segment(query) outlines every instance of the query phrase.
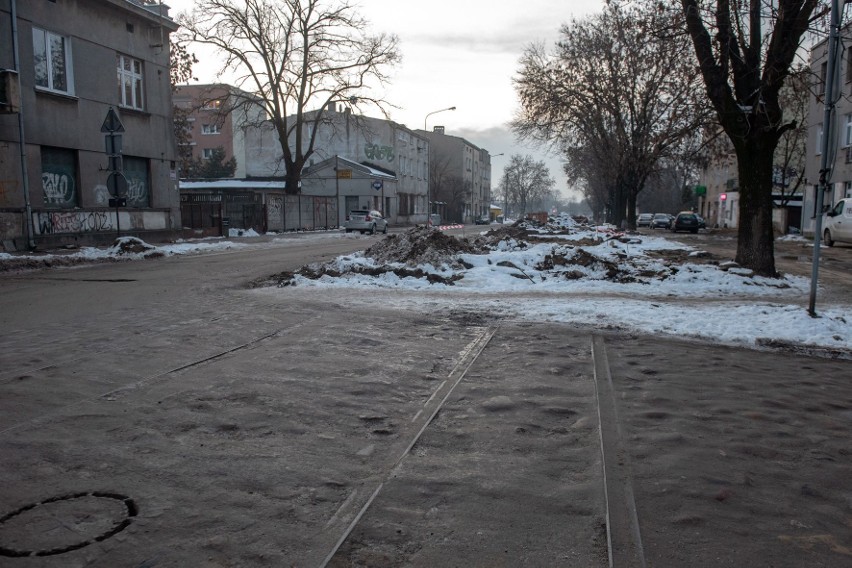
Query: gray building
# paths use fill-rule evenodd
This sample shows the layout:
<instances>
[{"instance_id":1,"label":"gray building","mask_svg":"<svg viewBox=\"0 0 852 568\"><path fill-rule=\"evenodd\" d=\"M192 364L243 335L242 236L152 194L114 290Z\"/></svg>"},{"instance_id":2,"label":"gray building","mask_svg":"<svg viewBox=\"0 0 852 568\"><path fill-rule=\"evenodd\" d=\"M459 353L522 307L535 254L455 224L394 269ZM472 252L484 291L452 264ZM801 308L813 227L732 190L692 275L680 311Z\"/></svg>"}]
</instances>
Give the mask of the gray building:
<instances>
[{"instance_id":1,"label":"gray building","mask_svg":"<svg viewBox=\"0 0 852 568\"><path fill-rule=\"evenodd\" d=\"M306 167L307 176L303 177L301 192L306 195L325 195L327 184L319 183L315 167L324 162L327 167L329 160L340 159L362 165L371 171L382 172L382 176L374 176L385 192L383 196L371 188L373 183L365 177L360 181L365 185L363 196L371 195L369 201L371 207L382 211L392 224L413 224L426 222L427 212L429 161L429 142L422 132L416 132L394 121L358 115L333 102L323 115L323 122L318 125L315 151ZM271 124L265 127L251 130L246 134L246 177L264 179L284 176L281 147ZM339 211L341 224L349 210L363 206L352 199L344 202L341 196ZM306 129L313 126L314 122L308 122Z\"/></svg>"},{"instance_id":2,"label":"gray building","mask_svg":"<svg viewBox=\"0 0 852 568\"><path fill-rule=\"evenodd\" d=\"M824 120L824 94L827 75L828 41L824 40L812 48L810 63L812 75L816 80L808 108L808 130L805 173L806 182L802 210L802 232L812 237L815 228L816 210L816 192L819 183L823 146L823 136L830 135L828 165L830 169L829 189L824 196L824 204L827 210L841 199L852 197L852 97L852 55L849 48L838 50L839 59L836 69L834 122L827 129ZM852 28L847 25L841 31L841 45L849 45L852 40Z\"/></svg>"},{"instance_id":3,"label":"gray building","mask_svg":"<svg viewBox=\"0 0 852 568\"><path fill-rule=\"evenodd\" d=\"M146 0L0 0L0 74L6 87L0 93L0 195L0 248L7 250L72 243L93 244L114 239L117 230L153 240L173 235L181 227L169 67L169 34L179 27L168 15L168 6ZM122 128L121 160L110 161L106 155L104 126L119 126L106 118L112 109ZM121 208L110 207L111 190L118 191L127 203ZM123 175L114 186L108 178L110 168L120 169Z\"/></svg>"},{"instance_id":4,"label":"gray building","mask_svg":"<svg viewBox=\"0 0 852 568\"><path fill-rule=\"evenodd\" d=\"M431 185L430 192L433 204L432 212L440 214L445 221L460 222L472 222L479 218L489 216L491 196L491 167L490 154L463 138L446 134L442 126L436 126L432 132L417 131L429 139L431 151L429 160Z\"/></svg>"}]
</instances>

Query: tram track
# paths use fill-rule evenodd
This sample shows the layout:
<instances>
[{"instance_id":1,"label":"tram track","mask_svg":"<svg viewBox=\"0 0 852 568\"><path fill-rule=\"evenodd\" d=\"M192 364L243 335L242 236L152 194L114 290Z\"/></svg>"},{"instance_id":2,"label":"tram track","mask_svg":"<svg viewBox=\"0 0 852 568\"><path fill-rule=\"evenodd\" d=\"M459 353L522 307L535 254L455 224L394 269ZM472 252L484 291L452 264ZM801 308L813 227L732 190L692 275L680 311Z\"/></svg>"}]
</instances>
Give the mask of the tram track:
<instances>
[{"instance_id":1,"label":"tram track","mask_svg":"<svg viewBox=\"0 0 852 568\"><path fill-rule=\"evenodd\" d=\"M425 417L420 424L415 434L405 448L395 460L392 465L383 472L377 485L338 539L332 549L320 564L320 568L326 568L380 493L385 484L395 473L437 415L451 395L492 339L497 330L496 328L486 328L461 351L459 359L455 366L449 374L446 380L442 381L412 420L413 423L418 417ZM347 506L348 500L343 503L342 507ZM340 510L335 515L336 518Z\"/></svg>"},{"instance_id":2,"label":"tram track","mask_svg":"<svg viewBox=\"0 0 852 568\"><path fill-rule=\"evenodd\" d=\"M265 341L279 336L286 333L291 333L296 331L320 318L319 314L305 321L260 335L249 340L215 352L154 373L133 382L100 393L96 395L82 398L71 403L60 406L47 413L29 419L12 425L0 430L0 436L19 430L24 427L36 425L59 415L68 410L83 404L103 400L113 399L116 395L138 389L155 381L184 370L211 362L226 356L252 347ZM62 361L61 363L55 362L42 368L54 367L58 364L68 365L69 361Z\"/></svg>"}]
</instances>

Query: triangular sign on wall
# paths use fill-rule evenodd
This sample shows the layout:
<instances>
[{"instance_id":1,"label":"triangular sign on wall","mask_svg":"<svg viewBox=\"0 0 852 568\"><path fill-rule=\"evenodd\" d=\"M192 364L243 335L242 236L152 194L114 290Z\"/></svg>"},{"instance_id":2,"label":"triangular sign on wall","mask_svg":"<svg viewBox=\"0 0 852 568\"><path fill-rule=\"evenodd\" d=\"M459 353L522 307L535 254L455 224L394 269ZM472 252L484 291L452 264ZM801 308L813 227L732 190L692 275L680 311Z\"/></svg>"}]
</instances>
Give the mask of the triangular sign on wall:
<instances>
[{"instance_id":1,"label":"triangular sign on wall","mask_svg":"<svg viewBox=\"0 0 852 568\"><path fill-rule=\"evenodd\" d=\"M113 107L110 107L103 124L101 128L101 132L105 133L124 132L125 130L116 112Z\"/></svg>"}]
</instances>

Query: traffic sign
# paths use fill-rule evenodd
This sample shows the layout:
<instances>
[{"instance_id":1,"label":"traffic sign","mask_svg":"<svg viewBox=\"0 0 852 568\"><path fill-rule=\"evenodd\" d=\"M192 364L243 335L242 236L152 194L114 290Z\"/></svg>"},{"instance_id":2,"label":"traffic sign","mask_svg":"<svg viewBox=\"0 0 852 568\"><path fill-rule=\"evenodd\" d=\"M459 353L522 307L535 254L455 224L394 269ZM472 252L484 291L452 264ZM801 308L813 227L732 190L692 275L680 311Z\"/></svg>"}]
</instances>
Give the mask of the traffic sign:
<instances>
[{"instance_id":1,"label":"traffic sign","mask_svg":"<svg viewBox=\"0 0 852 568\"><path fill-rule=\"evenodd\" d=\"M115 197L123 197L127 191L127 181L124 175L118 171L113 171L108 175L107 182L107 186L109 193Z\"/></svg>"},{"instance_id":2,"label":"traffic sign","mask_svg":"<svg viewBox=\"0 0 852 568\"><path fill-rule=\"evenodd\" d=\"M374 190L379 191L383 189L383 181L381 180L376 180L372 182L372 186Z\"/></svg>"},{"instance_id":3,"label":"traffic sign","mask_svg":"<svg viewBox=\"0 0 852 568\"><path fill-rule=\"evenodd\" d=\"M110 107L101 128L101 132L105 133L124 132L125 130L116 112L113 107Z\"/></svg>"},{"instance_id":4,"label":"traffic sign","mask_svg":"<svg viewBox=\"0 0 852 568\"><path fill-rule=\"evenodd\" d=\"M109 133L105 138L105 153L111 156L118 155L122 153L122 135L113 133Z\"/></svg>"}]
</instances>

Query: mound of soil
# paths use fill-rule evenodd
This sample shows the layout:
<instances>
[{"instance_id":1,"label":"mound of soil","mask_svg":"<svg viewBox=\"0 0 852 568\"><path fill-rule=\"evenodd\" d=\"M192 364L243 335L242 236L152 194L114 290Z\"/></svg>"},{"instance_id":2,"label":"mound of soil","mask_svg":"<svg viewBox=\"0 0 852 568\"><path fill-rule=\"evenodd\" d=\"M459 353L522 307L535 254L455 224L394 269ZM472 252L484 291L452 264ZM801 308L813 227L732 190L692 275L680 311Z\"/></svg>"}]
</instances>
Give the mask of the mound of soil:
<instances>
[{"instance_id":1,"label":"mound of soil","mask_svg":"<svg viewBox=\"0 0 852 568\"><path fill-rule=\"evenodd\" d=\"M487 252L483 243L453 237L433 228L418 226L402 234L388 236L366 250L365 256L374 260L378 264L400 263L409 266L415 266L423 264L431 264L435 266L449 265L455 267L459 267L458 254L483 254Z\"/></svg>"}]
</instances>

